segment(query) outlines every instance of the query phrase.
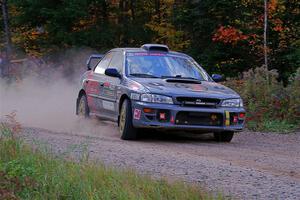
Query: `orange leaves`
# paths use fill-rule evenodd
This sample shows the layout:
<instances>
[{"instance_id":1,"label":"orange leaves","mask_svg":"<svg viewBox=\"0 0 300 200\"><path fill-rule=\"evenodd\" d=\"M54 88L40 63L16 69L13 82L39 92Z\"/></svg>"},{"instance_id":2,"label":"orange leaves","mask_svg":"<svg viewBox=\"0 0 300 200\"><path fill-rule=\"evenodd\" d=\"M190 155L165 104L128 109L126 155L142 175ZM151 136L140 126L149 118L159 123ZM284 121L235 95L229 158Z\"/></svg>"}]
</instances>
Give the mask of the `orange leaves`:
<instances>
[{"instance_id":1,"label":"orange leaves","mask_svg":"<svg viewBox=\"0 0 300 200\"><path fill-rule=\"evenodd\" d=\"M76 23L75 24L72 28L72 31L76 32L86 30L97 23L97 17L96 15L92 15L90 18L86 19L81 19Z\"/></svg>"},{"instance_id":2,"label":"orange leaves","mask_svg":"<svg viewBox=\"0 0 300 200\"><path fill-rule=\"evenodd\" d=\"M281 32L286 29L284 28L282 20L281 21L278 17L277 19L274 19L271 21L274 26L273 29L274 31Z\"/></svg>"},{"instance_id":3,"label":"orange leaves","mask_svg":"<svg viewBox=\"0 0 300 200\"><path fill-rule=\"evenodd\" d=\"M240 41L244 41L249 39L250 35L246 35L242 33L243 32L231 26L223 27L225 26L220 26L215 33L212 38L212 39L215 43L217 41L222 42L226 44L231 44L235 45L236 44Z\"/></svg>"},{"instance_id":4,"label":"orange leaves","mask_svg":"<svg viewBox=\"0 0 300 200\"><path fill-rule=\"evenodd\" d=\"M270 2L268 4L268 10L270 14L275 12L277 8L278 4L278 0L270 0Z\"/></svg>"},{"instance_id":5,"label":"orange leaves","mask_svg":"<svg viewBox=\"0 0 300 200\"><path fill-rule=\"evenodd\" d=\"M272 29L277 32L281 32L285 30L285 28L283 24L283 22L279 17L278 19L278 14L284 12L285 10L284 4L283 6L282 3L278 2L278 0L270 0L268 4L268 17L270 21L270 22L273 26L273 28Z\"/></svg>"}]
</instances>

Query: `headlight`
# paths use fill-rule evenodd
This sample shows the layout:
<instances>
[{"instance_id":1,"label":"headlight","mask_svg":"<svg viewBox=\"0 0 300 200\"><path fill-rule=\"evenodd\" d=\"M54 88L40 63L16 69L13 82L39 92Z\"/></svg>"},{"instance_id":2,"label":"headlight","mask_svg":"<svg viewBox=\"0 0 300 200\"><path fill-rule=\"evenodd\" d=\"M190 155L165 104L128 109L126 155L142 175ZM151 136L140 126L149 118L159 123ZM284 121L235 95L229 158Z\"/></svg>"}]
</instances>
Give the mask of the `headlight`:
<instances>
[{"instance_id":1,"label":"headlight","mask_svg":"<svg viewBox=\"0 0 300 200\"><path fill-rule=\"evenodd\" d=\"M171 97L161 95L153 94L142 94L140 98L141 101L145 102L160 103L169 104L173 104L173 101Z\"/></svg>"},{"instance_id":2,"label":"headlight","mask_svg":"<svg viewBox=\"0 0 300 200\"><path fill-rule=\"evenodd\" d=\"M243 107L243 103L242 99L226 99L228 100L223 100L222 104L220 105L223 107Z\"/></svg>"}]
</instances>

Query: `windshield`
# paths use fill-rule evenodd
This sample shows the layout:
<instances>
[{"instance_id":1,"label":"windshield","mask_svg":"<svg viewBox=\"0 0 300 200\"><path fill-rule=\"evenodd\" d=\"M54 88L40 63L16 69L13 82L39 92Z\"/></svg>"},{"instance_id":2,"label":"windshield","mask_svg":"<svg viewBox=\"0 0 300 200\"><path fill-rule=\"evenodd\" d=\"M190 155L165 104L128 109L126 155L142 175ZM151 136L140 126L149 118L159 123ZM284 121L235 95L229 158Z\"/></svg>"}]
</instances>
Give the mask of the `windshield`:
<instances>
[{"instance_id":1,"label":"windshield","mask_svg":"<svg viewBox=\"0 0 300 200\"><path fill-rule=\"evenodd\" d=\"M145 78L168 78L172 77L181 78L187 78L207 81L209 78L205 71L193 60L187 57L177 55L168 53L126 53L126 60L127 74L133 76Z\"/></svg>"}]
</instances>

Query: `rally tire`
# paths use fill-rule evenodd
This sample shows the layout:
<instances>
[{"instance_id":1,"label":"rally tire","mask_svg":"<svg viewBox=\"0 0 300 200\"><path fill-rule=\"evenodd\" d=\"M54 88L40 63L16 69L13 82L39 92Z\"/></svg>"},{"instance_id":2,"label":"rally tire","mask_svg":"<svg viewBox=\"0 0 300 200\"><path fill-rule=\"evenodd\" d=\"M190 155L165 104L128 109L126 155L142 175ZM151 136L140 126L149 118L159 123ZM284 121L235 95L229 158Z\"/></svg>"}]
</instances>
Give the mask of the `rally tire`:
<instances>
[{"instance_id":1,"label":"rally tire","mask_svg":"<svg viewBox=\"0 0 300 200\"><path fill-rule=\"evenodd\" d=\"M126 140L133 140L137 139L137 129L133 127L132 120L132 113L131 102L127 99L125 99L122 104L120 112L119 125L119 130L121 137L121 139Z\"/></svg>"},{"instance_id":2,"label":"rally tire","mask_svg":"<svg viewBox=\"0 0 300 200\"><path fill-rule=\"evenodd\" d=\"M86 95L82 95L79 100L78 106L77 111L78 109L78 115L82 117L87 118L89 117L89 109L87 101Z\"/></svg>"},{"instance_id":3,"label":"rally tire","mask_svg":"<svg viewBox=\"0 0 300 200\"><path fill-rule=\"evenodd\" d=\"M214 137L215 141L220 142L230 142L232 139L234 135L234 132L232 131L225 131L223 132L216 132L214 133Z\"/></svg>"}]
</instances>

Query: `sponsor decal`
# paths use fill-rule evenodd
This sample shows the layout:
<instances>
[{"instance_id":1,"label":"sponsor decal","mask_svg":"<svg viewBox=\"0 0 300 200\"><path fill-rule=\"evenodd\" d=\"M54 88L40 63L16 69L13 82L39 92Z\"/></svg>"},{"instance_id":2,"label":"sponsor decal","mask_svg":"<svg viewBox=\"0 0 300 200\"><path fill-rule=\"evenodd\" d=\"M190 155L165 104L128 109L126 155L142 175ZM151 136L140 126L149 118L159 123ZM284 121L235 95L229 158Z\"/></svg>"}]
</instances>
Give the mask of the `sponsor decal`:
<instances>
[{"instance_id":1,"label":"sponsor decal","mask_svg":"<svg viewBox=\"0 0 300 200\"><path fill-rule=\"evenodd\" d=\"M187 89L191 91L196 92L206 91L209 90L205 87L199 84L189 84L181 83L177 83L176 82L175 87L180 88Z\"/></svg>"},{"instance_id":2,"label":"sponsor decal","mask_svg":"<svg viewBox=\"0 0 300 200\"><path fill-rule=\"evenodd\" d=\"M188 57L177 54L167 53L156 53L140 52L134 52L132 53L128 53L125 55L130 57L131 56L165 56L179 58L185 58L185 59Z\"/></svg>"},{"instance_id":3,"label":"sponsor decal","mask_svg":"<svg viewBox=\"0 0 300 200\"><path fill-rule=\"evenodd\" d=\"M147 53L140 52L136 53L128 53L127 56L146 56L149 54Z\"/></svg>"},{"instance_id":4,"label":"sponsor decal","mask_svg":"<svg viewBox=\"0 0 300 200\"><path fill-rule=\"evenodd\" d=\"M115 110L114 107L114 103L113 102L105 101L103 99L102 104L102 105L104 109L114 111Z\"/></svg>"},{"instance_id":5,"label":"sponsor decal","mask_svg":"<svg viewBox=\"0 0 300 200\"><path fill-rule=\"evenodd\" d=\"M91 110L95 110L96 106L95 102L93 98L94 97L88 96L87 97L87 101L88 105Z\"/></svg>"},{"instance_id":6,"label":"sponsor decal","mask_svg":"<svg viewBox=\"0 0 300 200\"><path fill-rule=\"evenodd\" d=\"M179 88L190 89L190 85L185 84L181 83L177 83L176 82L175 87Z\"/></svg>"},{"instance_id":7,"label":"sponsor decal","mask_svg":"<svg viewBox=\"0 0 300 200\"><path fill-rule=\"evenodd\" d=\"M130 83L129 86L130 89L136 91L140 89L141 89L140 85L136 83Z\"/></svg>"},{"instance_id":8,"label":"sponsor decal","mask_svg":"<svg viewBox=\"0 0 300 200\"><path fill-rule=\"evenodd\" d=\"M110 83L108 82L104 82L103 86L105 87L109 87L110 85Z\"/></svg>"},{"instance_id":9,"label":"sponsor decal","mask_svg":"<svg viewBox=\"0 0 300 200\"><path fill-rule=\"evenodd\" d=\"M165 86L163 84L155 82L151 82L150 84L149 82L149 85L156 86Z\"/></svg>"},{"instance_id":10,"label":"sponsor decal","mask_svg":"<svg viewBox=\"0 0 300 200\"><path fill-rule=\"evenodd\" d=\"M137 109L134 109L134 116L133 116L135 120L139 120L141 116L141 110Z\"/></svg>"},{"instance_id":11,"label":"sponsor decal","mask_svg":"<svg viewBox=\"0 0 300 200\"><path fill-rule=\"evenodd\" d=\"M204 87L199 84L195 84L191 86L191 90L196 92L205 91L208 89Z\"/></svg>"},{"instance_id":12,"label":"sponsor decal","mask_svg":"<svg viewBox=\"0 0 300 200\"><path fill-rule=\"evenodd\" d=\"M150 56L165 56L167 54L159 53L149 53Z\"/></svg>"},{"instance_id":13,"label":"sponsor decal","mask_svg":"<svg viewBox=\"0 0 300 200\"><path fill-rule=\"evenodd\" d=\"M228 126L230 125L230 115L229 111L225 111L225 125Z\"/></svg>"},{"instance_id":14,"label":"sponsor decal","mask_svg":"<svg viewBox=\"0 0 300 200\"><path fill-rule=\"evenodd\" d=\"M127 56L164 56L168 54L160 53L148 53L142 52L138 52L136 53L128 53Z\"/></svg>"}]
</instances>

